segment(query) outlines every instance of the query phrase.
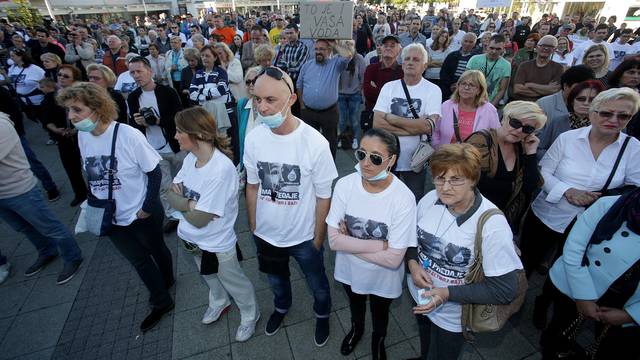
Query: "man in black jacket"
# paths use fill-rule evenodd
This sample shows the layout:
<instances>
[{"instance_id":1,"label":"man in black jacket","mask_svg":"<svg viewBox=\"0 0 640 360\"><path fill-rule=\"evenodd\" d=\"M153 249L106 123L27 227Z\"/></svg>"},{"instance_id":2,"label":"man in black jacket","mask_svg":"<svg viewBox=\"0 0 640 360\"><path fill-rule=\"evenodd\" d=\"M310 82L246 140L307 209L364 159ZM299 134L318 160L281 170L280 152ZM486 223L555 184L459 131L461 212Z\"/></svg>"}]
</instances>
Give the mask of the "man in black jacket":
<instances>
[{"instance_id":1,"label":"man in black jacket","mask_svg":"<svg viewBox=\"0 0 640 360\"><path fill-rule=\"evenodd\" d=\"M65 56L65 51L59 46L51 43L50 35L48 30L43 28L37 28L36 31L36 37L37 41L33 45L31 49L31 55L35 64L42 68L43 66L40 56L45 53L52 53L56 55L64 62Z\"/></svg>"},{"instance_id":2,"label":"man in black jacket","mask_svg":"<svg viewBox=\"0 0 640 360\"><path fill-rule=\"evenodd\" d=\"M463 36L460 49L449 54L444 61L440 72L442 96L443 101L446 101L452 94L455 88L457 82L460 77L466 70L467 63L472 56L479 53L475 47L477 37L473 32L468 32Z\"/></svg>"},{"instance_id":3,"label":"man in black jacket","mask_svg":"<svg viewBox=\"0 0 640 360\"><path fill-rule=\"evenodd\" d=\"M165 232L169 233L176 229L178 222L172 215L175 211L166 200L166 192L170 190L173 177L181 167L185 154L180 152L179 143L174 139L176 131L174 120L175 114L182 109L180 98L174 89L165 85L157 84L153 81L153 72L149 62L146 58L138 56L132 59L128 65L129 71L139 87L128 95L127 100L131 125L137 128L144 133L148 141L161 156L160 167L162 174L160 196L168 221L165 226Z\"/></svg>"}]
</instances>

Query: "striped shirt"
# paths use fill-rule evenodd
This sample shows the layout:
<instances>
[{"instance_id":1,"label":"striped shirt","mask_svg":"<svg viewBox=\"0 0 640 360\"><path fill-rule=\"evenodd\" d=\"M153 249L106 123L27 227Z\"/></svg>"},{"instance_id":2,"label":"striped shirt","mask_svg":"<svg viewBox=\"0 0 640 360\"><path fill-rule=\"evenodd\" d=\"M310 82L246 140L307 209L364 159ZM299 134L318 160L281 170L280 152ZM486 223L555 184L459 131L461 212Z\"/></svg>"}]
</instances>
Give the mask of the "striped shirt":
<instances>
[{"instance_id":1,"label":"striped shirt","mask_svg":"<svg viewBox=\"0 0 640 360\"><path fill-rule=\"evenodd\" d=\"M296 41L295 43L288 43L285 47L276 65L278 67L289 74L295 84L302 65L307 61L309 51L307 45L300 41Z\"/></svg>"},{"instance_id":2,"label":"striped shirt","mask_svg":"<svg viewBox=\"0 0 640 360\"><path fill-rule=\"evenodd\" d=\"M228 76L225 70L217 66L210 72L207 72L203 69L197 71L193 77L189 91L191 101L200 105L209 100L214 100L214 102L220 102L225 103L231 99L228 84Z\"/></svg>"}]
</instances>

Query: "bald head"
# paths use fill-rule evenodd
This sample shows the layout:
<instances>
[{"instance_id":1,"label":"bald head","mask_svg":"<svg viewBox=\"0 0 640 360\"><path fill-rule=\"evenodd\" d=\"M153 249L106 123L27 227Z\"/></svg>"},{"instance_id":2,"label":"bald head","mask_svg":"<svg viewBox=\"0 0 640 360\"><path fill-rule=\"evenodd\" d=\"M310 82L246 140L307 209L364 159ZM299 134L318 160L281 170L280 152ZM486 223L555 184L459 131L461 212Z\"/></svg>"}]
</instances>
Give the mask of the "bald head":
<instances>
[{"instance_id":1,"label":"bald head","mask_svg":"<svg viewBox=\"0 0 640 360\"><path fill-rule=\"evenodd\" d=\"M268 67L265 72L258 76L253 89L254 103L259 114L263 116L269 116L281 113L286 119L280 127L285 128L290 128L295 121L291 115L290 108L297 99L296 94L292 92L293 84L291 79L286 73L279 69L274 67Z\"/></svg>"}]
</instances>

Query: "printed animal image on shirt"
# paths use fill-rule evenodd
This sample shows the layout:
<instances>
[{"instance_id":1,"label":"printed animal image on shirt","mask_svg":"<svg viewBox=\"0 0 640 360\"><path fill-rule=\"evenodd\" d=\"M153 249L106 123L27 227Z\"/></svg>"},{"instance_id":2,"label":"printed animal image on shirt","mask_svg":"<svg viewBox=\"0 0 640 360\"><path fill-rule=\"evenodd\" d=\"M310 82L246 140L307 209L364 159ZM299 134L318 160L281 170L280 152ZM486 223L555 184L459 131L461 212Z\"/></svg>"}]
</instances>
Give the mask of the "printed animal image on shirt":
<instances>
[{"instance_id":1,"label":"printed animal image on shirt","mask_svg":"<svg viewBox=\"0 0 640 360\"><path fill-rule=\"evenodd\" d=\"M104 155L100 156L90 156L85 159L85 166L88 182L92 189L99 191L108 190L109 170L111 166L111 157L108 155ZM114 191L120 189L121 183L117 175L118 164L117 160L114 156L114 162L113 189Z\"/></svg>"},{"instance_id":2,"label":"printed animal image on shirt","mask_svg":"<svg viewBox=\"0 0 640 360\"><path fill-rule=\"evenodd\" d=\"M300 199L299 191L301 175L300 167L297 165L278 163L262 162L260 161L257 163L258 175L261 181L261 195L269 197L274 201L280 200L287 201L296 201Z\"/></svg>"},{"instance_id":3,"label":"printed animal image on shirt","mask_svg":"<svg viewBox=\"0 0 640 360\"><path fill-rule=\"evenodd\" d=\"M437 276L441 280L457 284L462 284L471 261L472 253L471 249L449 242L426 231L417 226L418 248L418 253L421 261L427 258L430 260L430 266L427 271L433 276Z\"/></svg>"},{"instance_id":4,"label":"printed animal image on shirt","mask_svg":"<svg viewBox=\"0 0 640 360\"><path fill-rule=\"evenodd\" d=\"M388 235L388 227L385 223L349 215L345 215L345 222L350 235L360 239L372 239L374 240L387 239Z\"/></svg>"},{"instance_id":5,"label":"printed animal image on shirt","mask_svg":"<svg viewBox=\"0 0 640 360\"><path fill-rule=\"evenodd\" d=\"M391 102L390 109L393 115L401 116L407 118L413 118L413 115L408 105L408 101L404 97L400 98L393 97ZM412 100L412 104L417 114L420 114L422 103L422 99L414 98Z\"/></svg>"},{"instance_id":6,"label":"printed animal image on shirt","mask_svg":"<svg viewBox=\"0 0 640 360\"><path fill-rule=\"evenodd\" d=\"M197 192L187 187L183 184L182 187L182 192L183 197L188 198L186 199L192 200L197 202L198 201L200 197L200 193Z\"/></svg>"}]
</instances>

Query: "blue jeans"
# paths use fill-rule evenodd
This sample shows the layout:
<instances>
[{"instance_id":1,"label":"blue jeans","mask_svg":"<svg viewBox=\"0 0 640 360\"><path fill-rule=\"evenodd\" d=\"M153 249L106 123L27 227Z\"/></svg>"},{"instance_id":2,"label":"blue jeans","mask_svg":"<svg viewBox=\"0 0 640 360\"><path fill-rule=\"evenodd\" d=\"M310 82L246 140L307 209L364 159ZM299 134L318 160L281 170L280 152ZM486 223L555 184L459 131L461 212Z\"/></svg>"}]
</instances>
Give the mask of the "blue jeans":
<instances>
[{"instance_id":1,"label":"blue jeans","mask_svg":"<svg viewBox=\"0 0 640 360\"><path fill-rule=\"evenodd\" d=\"M40 190L35 186L30 190L23 194L10 198L0 199L0 217L10 225L15 231L23 233L32 243L36 248L40 256L53 256L58 254L58 246L65 263L82 259L81 251L72 235L67 227L58 220L50 210Z\"/></svg>"},{"instance_id":2,"label":"blue jeans","mask_svg":"<svg viewBox=\"0 0 640 360\"><path fill-rule=\"evenodd\" d=\"M340 115L339 120L339 131L342 133L348 125L352 128L354 139L360 139L360 115L362 108L362 97L360 93L354 94L339 94L338 102Z\"/></svg>"},{"instance_id":3,"label":"blue jeans","mask_svg":"<svg viewBox=\"0 0 640 360\"><path fill-rule=\"evenodd\" d=\"M51 191L56 189L57 187L50 174L46 168L38 159L36 155L30 147L28 142L25 136L21 135L19 137L26 156L29 163L32 171L37 178L41 181L43 186L46 191Z\"/></svg>"},{"instance_id":4,"label":"blue jeans","mask_svg":"<svg viewBox=\"0 0 640 360\"><path fill-rule=\"evenodd\" d=\"M313 307L316 317L321 318L325 318L329 317L331 305L330 289L323 262L323 258L324 246L318 252L313 245L313 240L309 240L294 246L284 248L290 257L294 257L303 271L305 278L314 298L314 303ZM292 302L292 295L290 277L271 274L267 274L268 279L274 296L274 306L276 310L281 313L286 313L291 306ZM256 241L263 241L257 237Z\"/></svg>"}]
</instances>

